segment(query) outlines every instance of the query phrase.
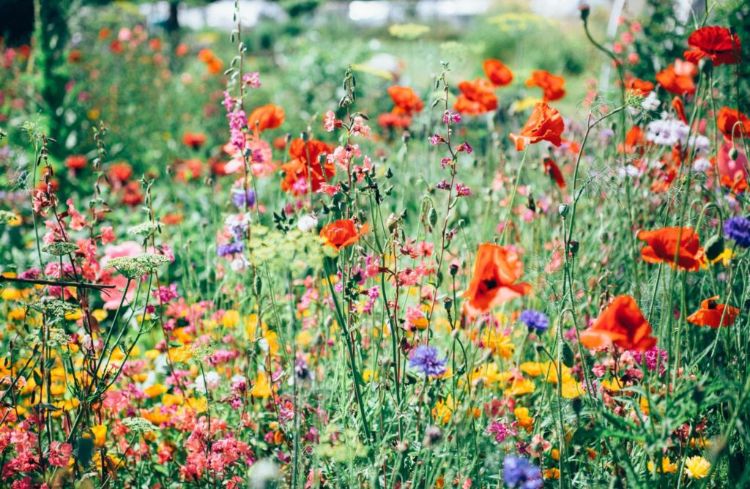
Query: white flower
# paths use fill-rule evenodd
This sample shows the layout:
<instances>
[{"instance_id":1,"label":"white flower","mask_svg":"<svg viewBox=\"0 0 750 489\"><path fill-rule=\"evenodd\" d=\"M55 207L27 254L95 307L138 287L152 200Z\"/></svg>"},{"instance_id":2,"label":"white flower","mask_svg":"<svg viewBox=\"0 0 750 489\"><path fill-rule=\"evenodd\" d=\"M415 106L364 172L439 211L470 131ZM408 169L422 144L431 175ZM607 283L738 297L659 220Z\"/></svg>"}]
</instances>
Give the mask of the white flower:
<instances>
[{"instance_id":1,"label":"white flower","mask_svg":"<svg viewBox=\"0 0 750 489\"><path fill-rule=\"evenodd\" d=\"M696 158L693 165L693 170L696 172L703 173L707 171L707 170L711 168L711 164L709 160L705 158L701 157L702 158Z\"/></svg>"},{"instance_id":2,"label":"white flower","mask_svg":"<svg viewBox=\"0 0 750 489\"><path fill-rule=\"evenodd\" d=\"M655 93L655 92L651 91L648 95L641 103L641 107L645 110L650 111L654 111L659 108L660 102Z\"/></svg>"},{"instance_id":3,"label":"white flower","mask_svg":"<svg viewBox=\"0 0 750 489\"><path fill-rule=\"evenodd\" d=\"M687 141L689 130L688 126L681 121L673 119L661 119L650 122L647 127L647 135L646 137L648 141L658 145L669 146L673 146L679 142L684 145Z\"/></svg>"},{"instance_id":4,"label":"white flower","mask_svg":"<svg viewBox=\"0 0 750 489\"><path fill-rule=\"evenodd\" d=\"M230 267L232 271L237 272L244 270L247 266L247 260L242 256L238 256L238 257L232 260L230 264Z\"/></svg>"},{"instance_id":5,"label":"white flower","mask_svg":"<svg viewBox=\"0 0 750 489\"><path fill-rule=\"evenodd\" d=\"M275 462L269 459L262 459L253 464L249 471L249 487L253 489L265 489L271 481L279 479L280 474L279 467Z\"/></svg>"},{"instance_id":6,"label":"white flower","mask_svg":"<svg viewBox=\"0 0 750 489\"><path fill-rule=\"evenodd\" d=\"M201 375L196 379L195 386L196 390L204 392L208 392L208 390L215 390L219 385L221 377L217 372L213 371L205 372L205 375Z\"/></svg>"},{"instance_id":7,"label":"white flower","mask_svg":"<svg viewBox=\"0 0 750 489\"><path fill-rule=\"evenodd\" d=\"M303 232L308 232L312 230L317 226L318 222L317 218L312 215L304 215L298 219L297 225L298 229Z\"/></svg>"}]
</instances>

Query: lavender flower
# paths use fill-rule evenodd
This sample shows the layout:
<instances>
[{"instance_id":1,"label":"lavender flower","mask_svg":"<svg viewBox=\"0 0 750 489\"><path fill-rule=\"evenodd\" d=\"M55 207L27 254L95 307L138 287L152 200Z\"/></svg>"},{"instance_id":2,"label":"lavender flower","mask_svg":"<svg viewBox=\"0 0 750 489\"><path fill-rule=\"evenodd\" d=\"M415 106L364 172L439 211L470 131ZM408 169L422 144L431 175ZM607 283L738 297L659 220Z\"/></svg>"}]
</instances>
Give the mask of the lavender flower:
<instances>
[{"instance_id":1,"label":"lavender flower","mask_svg":"<svg viewBox=\"0 0 750 489\"><path fill-rule=\"evenodd\" d=\"M542 333L548 329L549 325L549 319L543 312L530 309L522 312L519 319L531 330L534 330L539 333Z\"/></svg>"},{"instance_id":2,"label":"lavender flower","mask_svg":"<svg viewBox=\"0 0 750 489\"><path fill-rule=\"evenodd\" d=\"M409 366L420 371L426 376L437 377L445 373L446 369L447 360L438 358L438 350L432 346L424 345L420 345L411 354L409 362Z\"/></svg>"},{"instance_id":3,"label":"lavender flower","mask_svg":"<svg viewBox=\"0 0 750 489\"><path fill-rule=\"evenodd\" d=\"M252 207L255 205L256 199L255 193L253 189L249 189L245 190L240 188L236 188L232 190L232 201L235 206L241 209L248 207Z\"/></svg>"},{"instance_id":4,"label":"lavender flower","mask_svg":"<svg viewBox=\"0 0 750 489\"><path fill-rule=\"evenodd\" d=\"M540 489L543 485L541 470L532 464L525 458L512 455L508 455L504 458L503 465L503 477L506 485L511 488L528 489Z\"/></svg>"},{"instance_id":5,"label":"lavender flower","mask_svg":"<svg viewBox=\"0 0 750 489\"><path fill-rule=\"evenodd\" d=\"M743 248L750 248L750 219L742 216L736 216L727 220L724 224L724 235L735 241L737 245Z\"/></svg>"},{"instance_id":6,"label":"lavender flower","mask_svg":"<svg viewBox=\"0 0 750 489\"><path fill-rule=\"evenodd\" d=\"M230 255L236 254L242 252L244 248L243 242L231 242L233 243L224 244L217 246L217 255L223 257Z\"/></svg>"}]
</instances>

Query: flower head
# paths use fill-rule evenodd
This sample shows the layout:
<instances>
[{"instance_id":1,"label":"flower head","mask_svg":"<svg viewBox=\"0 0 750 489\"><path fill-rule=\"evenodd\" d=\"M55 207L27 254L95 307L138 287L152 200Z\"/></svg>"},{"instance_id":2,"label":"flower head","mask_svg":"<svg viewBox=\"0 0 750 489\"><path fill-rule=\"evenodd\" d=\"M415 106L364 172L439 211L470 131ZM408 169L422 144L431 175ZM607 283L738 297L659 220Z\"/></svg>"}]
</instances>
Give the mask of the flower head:
<instances>
[{"instance_id":1,"label":"flower head","mask_svg":"<svg viewBox=\"0 0 750 489\"><path fill-rule=\"evenodd\" d=\"M350 219L342 219L330 223L326 225L321 229L320 236L327 245L339 250L345 247L355 244L359 239L361 235L367 232L368 227L365 225L358 230L354 221Z\"/></svg>"},{"instance_id":2,"label":"flower head","mask_svg":"<svg viewBox=\"0 0 750 489\"><path fill-rule=\"evenodd\" d=\"M516 283L523 274L523 265L517 253L510 248L490 243L479 244L472 279L468 289L462 296L467 299L469 307L480 312L487 312L493 306L517 297L528 294L531 290L531 286L527 283Z\"/></svg>"},{"instance_id":3,"label":"flower head","mask_svg":"<svg viewBox=\"0 0 750 489\"><path fill-rule=\"evenodd\" d=\"M549 326L549 319L545 314L539 311L529 309L522 312L519 319L531 330L541 333L547 330Z\"/></svg>"},{"instance_id":4,"label":"flower head","mask_svg":"<svg viewBox=\"0 0 750 489\"><path fill-rule=\"evenodd\" d=\"M436 377L443 375L446 370L447 359L441 359L438 355L438 350L434 347L427 345L420 345L412 351L409 360L409 366L422 372L425 376Z\"/></svg>"},{"instance_id":5,"label":"flower head","mask_svg":"<svg viewBox=\"0 0 750 489\"><path fill-rule=\"evenodd\" d=\"M561 135L564 130L565 125L561 115L557 110L543 102L536 105L528 120L522 129L520 135L510 134L510 138L514 141L517 151L521 151L525 148L527 144L534 144L544 140L549 142L556 146L560 146L562 143Z\"/></svg>"},{"instance_id":6,"label":"flower head","mask_svg":"<svg viewBox=\"0 0 750 489\"><path fill-rule=\"evenodd\" d=\"M742 48L740 38L731 32L729 28L718 26L705 26L694 31L688 38L688 45L692 48L684 53L685 59L695 63L704 58L708 58L716 66L724 64L735 64L740 61Z\"/></svg>"},{"instance_id":7,"label":"flower head","mask_svg":"<svg viewBox=\"0 0 750 489\"><path fill-rule=\"evenodd\" d=\"M701 308L689 316L686 321L699 326L707 326L714 328L733 325L740 311L738 308L724 304L717 303L719 296L715 296L701 302Z\"/></svg>"},{"instance_id":8,"label":"flower head","mask_svg":"<svg viewBox=\"0 0 750 489\"><path fill-rule=\"evenodd\" d=\"M526 82L526 86L531 87L538 87L542 89L544 101L547 102L558 100L565 96L565 81L563 77L552 74L544 70L535 70Z\"/></svg>"},{"instance_id":9,"label":"flower head","mask_svg":"<svg viewBox=\"0 0 750 489\"><path fill-rule=\"evenodd\" d=\"M685 270L692 271L698 270L705 260L703 249L700 245L699 238L692 228L686 227L667 227L650 231L639 231L637 236L639 240L645 241L647 245L642 248L641 253L643 260L649 263L667 263L674 267Z\"/></svg>"},{"instance_id":10,"label":"flower head","mask_svg":"<svg viewBox=\"0 0 750 489\"><path fill-rule=\"evenodd\" d=\"M750 248L750 219L743 216L734 216L726 221L724 224L724 233L726 237L735 241L737 245L743 248Z\"/></svg>"},{"instance_id":11,"label":"flower head","mask_svg":"<svg viewBox=\"0 0 750 489\"><path fill-rule=\"evenodd\" d=\"M614 298L612 302L605 308L593 325L580 334L581 343L588 348L599 348L614 345L626 350L635 350L643 352L653 348L656 344L656 338L652 336L652 329L632 296L622 295Z\"/></svg>"},{"instance_id":12,"label":"flower head","mask_svg":"<svg viewBox=\"0 0 750 489\"><path fill-rule=\"evenodd\" d=\"M703 456L692 456L685 460L685 472L688 477L692 479L701 479L706 477L710 471L711 465Z\"/></svg>"},{"instance_id":13,"label":"flower head","mask_svg":"<svg viewBox=\"0 0 750 489\"><path fill-rule=\"evenodd\" d=\"M513 79L513 74L507 66L499 60L495 59L488 59L483 62L483 68L487 78L491 81L494 86L499 87L505 86L511 83Z\"/></svg>"},{"instance_id":14,"label":"flower head","mask_svg":"<svg viewBox=\"0 0 750 489\"><path fill-rule=\"evenodd\" d=\"M511 488L528 489L539 489L543 487L543 482L541 470L528 461L528 459L513 455L508 455L504 458L503 465L503 478L507 486Z\"/></svg>"}]
</instances>

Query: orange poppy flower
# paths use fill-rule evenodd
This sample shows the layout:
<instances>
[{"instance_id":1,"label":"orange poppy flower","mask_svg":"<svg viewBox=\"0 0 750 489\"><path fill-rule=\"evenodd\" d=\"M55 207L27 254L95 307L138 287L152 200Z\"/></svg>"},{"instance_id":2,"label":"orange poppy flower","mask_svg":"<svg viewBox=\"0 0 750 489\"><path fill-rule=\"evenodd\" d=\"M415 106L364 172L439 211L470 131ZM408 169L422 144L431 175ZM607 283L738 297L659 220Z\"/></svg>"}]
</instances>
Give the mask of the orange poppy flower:
<instances>
[{"instance_id":1,"label":"orange poppy flower","mask_svg":"<svg viewBox=\"0 0 750 489\"><path fill-rule=\"evenodd\" d=\"M715 296L701 302L701 308L689 316L688 315L687 321L693 324L715 328L732 325L735 321L740 311L739 309L728 305L716 303L720 296Z\"/></svg>"},{"instance_id":2,"label":"orange poppy flower","mask_svg":"<svg viewBox=\"0 0 750 489\"><path fill-rule=\"evenodd\" d=\"M652 329L633 297L626 295L621 295L614 298L610 304L604 309L593 325L580 334L580 340L582 345L589 349L606 347L614 345L624 350L646 351L654 347L657 341L652 335Z\"/></svg>"},{"instance_id":3,"label":"orange poppy flower","mask_svg":"<svg viewBox=\"0 0 750 489\"><path fill-rule=\"evenodd\" d=\"M270 129L276 128L283 124L285 117L285 113L282 107L274 104L268 104L256 108L251 113L247 120L249 128L252 130L257 130L260 132Z\"/></svg>"},{"instance_id":4,"label":"orange poppy flower","mask_svg":"<svg viewBox=\"0 0 750 489\"><path fill-rule=\"evenodd\" d=\"M85 156L81 155L71 155L66 158L65 163L66 167L71 170L75 171L77 170L81 170L85 168L87 164L87 160Z\"/></svg>"},{"instance_id":5,"label":"orange poppy flower","mask_svg":"<svg viewBox=\"0 0 750 489\"><path fill-rule=\"evenodd\" d=\"M625 81L625 86L626 90L630 91L637 94L641 96L646 96L654 89L654 85L652 82L643 80L633 77L631 77Z\"/></svg>"},{"instance_id":6,"label":"orange poppy flower","mask_svg":"<svg viewBox=\"0 0 750 489\"><path fill-rule=\"evenodd\" d=\"M695 72L695 64L684 62L678 60L673 64L656 74L656 80L665 90L676 95L691 95L695 93L696 87L693 79Z\"/></svg>"},{"instance_id":7,"label":"orange poppy flower","mask_svg":"<svg viewBox=\"0 0 750 489\"><path fill-rule=\"evenodd\" d=\"M560 169L556 163L552 158L546 157L543 162L545 173L549 175L553 179L560 189L566 188L566 183Z\"/></svg>"},{"instance_id":8,"label":"orange poppy flower","mask_svg":"<svg viewBox=\"0 0 750 489\"><path fill-rule=\"evenodd\" d=\"M108 178L116 184L127 182L133 174L133 168L127 163L123 162L121 163L117 163L111 164L108 171Z\"/></svg>"},{"instance_id":9,"label":"orange poppy flower","mask_svg":"<svg viewBox=\"0 0 750 489\"><path fill-rule=\"evenodd\" d=\"M535 70L526 82L526 86L531 87L540 87L543 91L543 97L545 102L555 101L563 98L566 92L564 87L565 81L563 77L552 74L544 70Z\"/></svg>"},{"instance_id":10,"label":"orange poppy flower","mask_svg":"<svg viewBox=\"0 0 750 489\"><path fill-rule=\"evenodd\" d=\"M206 135L202 133L198 133L186 132L183 136L182 140L185 145L194 149L198 149L205 143L207 139Z\"/></svg>"},{"instance_id":11,"label":"orange poppy flower","mask_svg":"<svg viewBox=\"0 0 750 489\"><path fill-rule=\"evenodd\" d=\"M345 247L355 244L360 238L364 234L368 231L368 226L365 224L358 230L354 221L350 219L341 219L330 223L324 226L320 232L320 236L323 240L325 244L339 250Z\"/></svg>"},{"instance_id":12,"label":"orange poppy flower","mask_svg":"<svg viewBox=\"0 0 750 489\"><path fill-rule=\"evenodd\" d=\"M379 115L377 121L380 126L387 129L390 128L408 128L412 120L411 116L403 113L399 113L394 109L393 111L384 113Z\"/></svg>"},{"instance_id":13,"label":"orange poppy flower","mask_svg":"<svg viewBox=\"0 0 750 489\"><path fill-rule=\"evenodd\" d=\"M725 137L731 140L742 137L750 133L750 119L744 114L736 110L725 107L721 107L717 116L717 128L723 133Z\"/></svg>"},{"instance_id":14,"label":"orange poppy flower","mask_svg":"<svg viewBox=\"0 0 750 489\"><path fill-rule=\"evenodd\" d=\"M725 64L735 64L740 61L741 53L741 42L738 36L733 34L728 28L719 26L705 26L694 31L688 38L688 45L692 48L684 53L686 59L696 64L700 59L709 58L715 66Z\"/></svg>"},{"instance_id":15,"label":"orange poppy flower","mask_svg":"<svg viewBox=\"0 0 750 489\"><path fill-rule=\"evenodd\" d=\"M667 263L671 266L690 271L698 270L705 261L704 251L700 244L698 236L691 227L666 227L657 230L649 231L639 230L637 237L648 244L641 251L642 259L649 263ZM679 250L678 247L678 237L679 239Z\"/></svg>"},{"instance_id":16,"label":"orange poppy flower","mask_svg":"<svg viewBox=\"0 0 750 489\"><path fill-rule=\"evenodd\" d=\"M324 158L322 164L320 159L331 152L332 148L326 143L316 140L304 141L298 138L291 141L289 147L290 161L280 166L285 175L281 183L282 190L297 195L318 191L324 183L331 179L335 174L335 165Z\"/></svg>"},{"instance_id":17,"label":"orange poppy flower","mask_svg":"<svg viewBox=\"0 0 750 489\"><path fill-rule=\"evenodd\" d=\"M647 143L645 134L639 126L632 126L626 135L624 149L622 145L618 145L618 151L630 154L636 153L643 154Z\"/></svg>"},{"instance_id":18,"label":"orange poppy flower","mask_svg":"<svg viewBox=\"0 0 750 489\"><path fill-rule=\"evenodd\" d=\"M471 81L463 81L459 83L458 87L461 93L458 97L454 105L454 109L460 113L471 115L477 115L495 110L498 105L498 100L494 92L494 88L491 82L486 79L480 78Z\"/></svg>"},{"instance_id":19,"label":"orange poppy flower","mask_svg":"<svg viewBox=\"0 0 750 489\"><path fill-rule=\"evenodd\" d=\"M510 248L491 243L484 243L479 245L473 272L473 276L468 289L462 296L467 299L470 308L479 312L487 312L494 306L520 296L528 294L532 289L529 283L516 283L523 274L523 265L517 253Z\"/></svg>"},{"instance_id":20,"label":"orange poppy flower","mask_svg":"<svg viewBox=\"0 0 750 489\"><path fill-rule=\"evenodd\" d=\"M401 109L402 112L408 115L422 111L424 103L414 91L412 88L404 86L392 86L387 89L387 91L397 108Z\"/></svg>"},{"instance_id":21,"label":"orange poppy flower","mask_svg":"<svg viewBox=\"0 0 750 489\"><path fill-rule=\"evenodd\" d=\"M563 118L557 110L543 102L536 105L528 120L522 129L520 135L510 134L510 138L514 141L517 150L521 151L525 148L527 144L534 144L544 140L549 142L556 146L560 146L562 142L561 135L565 128Z\"/></svg>"},{"instance_id":22,"label":"orange poppy flower","mask_svg":"<svg viewBox=\"0 0 750 489\"><path fill-rule=\"evenodd\" d=\"M486 59L483 64L483 69L487 77L495 87L500 87L508 85L513 81L513 73L506 65L499 60L495 59Z\"/></svg>"}]
</instances>

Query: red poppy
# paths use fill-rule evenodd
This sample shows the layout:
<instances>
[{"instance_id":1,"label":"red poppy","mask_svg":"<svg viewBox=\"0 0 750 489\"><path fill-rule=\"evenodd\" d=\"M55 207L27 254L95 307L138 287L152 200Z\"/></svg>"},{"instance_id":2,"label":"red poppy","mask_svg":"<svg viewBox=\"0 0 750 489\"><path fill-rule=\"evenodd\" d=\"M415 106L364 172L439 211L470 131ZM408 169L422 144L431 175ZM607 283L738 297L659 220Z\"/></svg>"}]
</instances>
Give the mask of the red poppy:
<instances>
[{"instance_id":1,"label":"red poppy","mask_svg":"<svg viewBox=\"0 0 750 489\"><path fill-rule=\"evenodd\" d=\"M461 113L471 115L477 115L495 110L498 105L498 100L494 92L494 88L491 82L483 78L479 78L472 81L463 81L459 83L458 87L461 93L458 97L454 105L454 109Z\"/></svg>"},{"instance_id":2,"label":"red poppy","mask_svg":"<svg viewBox=\"0 0 750 489\"><path fill-rule=\"evenodd\" d=\"M412 120L411 116L404 113L399 113L394 110L394 111L381 114L378 117L378 124L382 127L387 129L390 128L408 128Z\"/></svg>"},{"instance_id":3,"label":"red poppy","mask_svg":"<svg viewBox=\"0 0 750 489\"><path fill-rule=\"evenodd\" d=\"M625 83L625 87L627 90L637 94L641 96L647 96L654 88L654 83L636 78L632 77L627 79Z\"/></svg>"},{"instance_id":4,"label":"red poppy","mask_svg":"<svg viewBox=\"0 0 750 489\"><path fill-rule=\"evenodd\" d=\"M400 109L398 112L409 115L416 113L421 112L424 106L423 102L412 88L404 86L392 86L387 89L387 91L397 108Z\"/></svg>"},{"instance_id":5,"label":"red poppy","mask_svg":"<svg viewBox=\"0 0 750 489\"><path fill-rule=\"evenodd\" d=\"M715 296L701 302L701 308L689 316L688 315L687 321L693 324L715 328L732 325L741 311L739 309L728 305L716 303L720 296Z\"/></svg>"},{"instance_id":6,"label":"red poppy","mask_svg":"<svg viewBox=\"0 0 750 489\"><path fill-rule=\"evenodd\" d=\"M278 128L285 121L285 113L282 107L274 104L268 104L258 107L253 110L248 118L248 127L252 130L256 130L260 132L270 129Z\"/></svg>"},{"instance_id":7,"label":"red poppy","mask_svg":"<svg viewBox=\"0 0 750 489\"><path fill-rule=\"evenodd\" d=\"M671 104L676 113L678 117L683 123L687 124L688 122L685 111L685 106L683 100L679 96L675 96L673 99Z\"/></svg>"},{"instance_id":8,"label":"red poppy","mask_svg":"<svg viewBox=\"0 0 750 489\"><path fill-rule=\"evenodd\" d=\"M205 134L201 133L186 132L183 136L182 141L185 145L193 149L197 149L201 147L206 142L207 138Z\"/></svg>"},{"instance_id":9,"label":"red poppy","mask_svg":"<svg viewBox=\"0 0 750 489\"><path fill-rule=\"evenodd\" d=\"M563 118L557 110L543 102L536 105L528 120L522 129L520 135L510 134L510 138L514 141L517 150L521 151L525 148L527 144L534 144L544 140L549 142L556 146L560 146L562 142L561 135L565 128Z\"/></svg>"},{"instance_id":10,"label":"red poppy","mask_svg":"<svg viewBox=\"0 0 750 489\"><path fill-rule=\"evenodd\" d=\"M545 102L555 101L563 98L566 92L564 87L565 81L563 77L552 74L544 70L535 70L526 82L526 86L531 87L540 87L543 91L543 98Z\"/></svg>"},{"instance_id":11,"label":"red poppy","mask_svg":"<svg viewBox=\"0 0 750 489\"><path fill-rule=\"evenodd\" d=\"M523 264L518 255L513 249L491 243L484 243L479 245L473 272L473 276L468 289L462 296L467 299L470 308L482 313L487 312L494 306L520 296L528 294L531 290L530 283L516 283L523 274Z\"/></svg>"},{"instance_id":12,"label":"red poppy","mask_svg":"<svg viewBox=\"0 0 750 489\"><path fill-rule=\"evenodd\" d=\"M739 62L741 57L741 42L738 36L733 34L728 28L719 26L706 26L696 30L688 37L688 45L692 48L684 53L685 59L695 63L704 58L709 58L715 66L725 64L735 64Z\"/></svg>"},{"instance_id":13,"label":"red poppy","mask_svg":"<svg viewBox=\"0 0 750 489\"><path fill-rule=\"evenodd\" d=\"M133 173L132 167L127 163L124 162L120 163L116 163L109 165L108 176L111 181L116 184L121 184L127 182L131 177Z\"/></svg>"},{"instance_id":14,"label":"red poppy","mask_svg":"<svg viewBox=\"0 0 750 489\"><path fill-rule=\"evenodd\" d=\"M323 240L325 244L339 250L343 248L354 244L359 240L361 236L367 232L368 226L365 224L358 230L354 221L350 219L342 219L330 223L324 226L320 232L320 236Z\"/></svg>"},{"instance_id":15,"label":"red poppy","mask_svg":"<svg viewBox=\"0 0 750 489\"><path fill-rule=\"evenodd\" d=\"M556 163L552 158L546 157L548 158L544 158L543 162L545 173L549 175L553 179L560 189L566 188L566 183L560 169Z\"/></svg>"},{"instance_id":16,"label":"red poppy","mask_svg":"<svg viewBox=\"0 0 750 489\"><path fill-rule=\"evenodd\" d=\"M639 231L637 237L648 244L641 251L642 259L649 263L667 263L683 270L694 271L699 269L705 260L704 251L700 244L698 236L691 227L667 227L650 231Z\"/></svg>"},{"instance_id":17,"label":"red poppy","mask_svg":"<svg viewBox=\"0 0 750 489\"><path fill-rule=\"evenodd\" d=\"M508 85L513 81L513 73L506 65L499 60L495 59L488 59L484 61L483 66L484 71L487 77L495 87L500 87Z\"/></svg>"},{"instance_id":18,"label":"red poppy","mask_svg":"<svg viewBox=\"0 0 750 489\"><path fill-rule=\"evenodd\" d=\"M66 158L65 163L66 167L71 170L76 171L81 170L85 168L87 164L87 160L85 156L81 155L71 155Z\"/></svg>"},{"instance_id":19,"label":"red poppy","mask_svg":"<svg viewBox=\"0 0 750 489\"><path fill-rule=\"evenodd\" d=\"M719 111L717 118L717 127L727 139L732 140L740 138L750 133L750 119L744 114L736 110L726 107L722 107Z\"/></svg>"},{"instance_id":20,"label":"red poppy","mask_svg":"<svg viewBox=\"0 0 750 489\"><path fill-rule=\"evenodd\" d=\"M618 147L618 151L630 154L636 153L643 154L647 143L645 135L642 129L638 126L633 126L626 135L625 144L624 149L621 144Z\"/></svg>"},{"instance_id":21,"label":"red poppy","mask_svg":"<svg viewBox=\"0 0 750 489\"><path fill-rule=\"evenodd\" d=\"M695 66L696 65L678 60L673 64L656 74L656 80L665 90L676 95L691 95L695 93L696 87L693 78L695 74Z\"/></svg>"},{"instance_id":22,"label":"red poppy","mask_svg":"<svg viewBox=\"0 0 750 489\"><path fill-rule=\"evenodd\" d=\"M286 175L281 183L282 190L297 195L319 191L321 186L335 175L335 165L328 162L325 156L331 152L332 148L327 144L317 140L304 141L298 138L291 141L289 148L290 161L280 166Z\"/></svg>"},{"instance_id":23,"label":"red poppy","mask_svg":"<svg viewBox=\"0 0 750 489\"><path fill-rule=\"evenodd\" d=\"M144 200L143 195L141 191L139 182L135 181L132 181L127 183L124 189L122 200L123 203L132 207L134 207L141 204Z\"/></svg>"},{"instance_id":24,"label":"red poppy","mask_svg":"<svg viewBox=\"0 0 750 489\"><path fill-rule=\"evenodd\" d=\"M614 345L624 350L646 351L654 347L657 341L652 335L652 329L633 297L626 295L621 295L614 298L610 304L604 309L593 325L580 334L580 340L582 345L589 349L606 347Z\"/></svg>"}]
</instances>

